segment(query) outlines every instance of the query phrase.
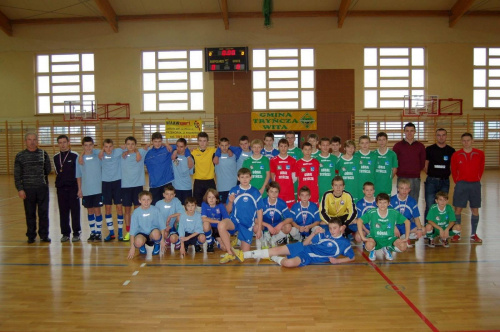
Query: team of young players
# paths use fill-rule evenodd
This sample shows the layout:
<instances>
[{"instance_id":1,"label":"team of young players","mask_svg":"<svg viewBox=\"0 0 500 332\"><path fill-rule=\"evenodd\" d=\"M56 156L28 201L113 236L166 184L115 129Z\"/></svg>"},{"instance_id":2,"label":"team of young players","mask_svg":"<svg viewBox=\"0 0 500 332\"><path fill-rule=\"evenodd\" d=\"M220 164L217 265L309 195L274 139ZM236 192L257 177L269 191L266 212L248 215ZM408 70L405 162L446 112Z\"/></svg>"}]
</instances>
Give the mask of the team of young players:
<instances>
[{"instance_id":1,"label":"team of young players","mask_svg":"<svg viewBox=\"0 0 500 332\"><path fill-rule=\"evenodd\" d=\"M300 266L315 262L339 263L352 260L354 256L349 241L340 234L355 233L356 240L365 242L371 260L375 259L375 251L383 248L386 259L392 259L391 251L404 251L410 245L409 236L413 232L419 239L423 231L416 202L411 202L409 182L403 180L398 183L398 194L390 198L394 172L398 165L395 153L387 148L387 136L384 132L377 135L378 150L369 151L369 136L360 137L359 142L361 149L354 154L355 143L349 140L344 143L345 155L340 154L340 137L318 139L316 134L309 135L301 150L294 146L295 134L288 131L283 139L278 142L278 150L273 148L274 138L273 133L266 133L264 140L253 140L249 146L247 137L240 138L240 148L231 148L226 137L220 140L219 149L207 148L208 136L202 132L199 138L200 146L190 157L185 140L179 139L175 147L177 151L170 153L171 149L162 145L161 134L155 133L152 138L154 149L163 149L172 165L173 182L154 187L150 176L150 187L163 189L163 200L154 199L153 193L142 191L144 183L144 159L148 160L148 149L137 149L135 138L127 137L124 149L113 149L113 142L105 139L102 151L94 150L92 138L86 137L83 141L84 152L77 168L79 195L88 211L91 234L89 241L100 240L102 219L99 196L104 196L109 234L104 241L115 239L110 205L117 204L119 240L128 240L128 233L123 237L123 218L130 231L131 247L128 257L133 259L136 247L143 253L158 254L164 250L165 244L172 243L184 256L190 244L201 252L201 244L208 242L207 251L213 252L215 242L226 254L221 258L221 263L248 258L269 257L284 266ZM426 230L429 247L434 245L433 238L439 236L443 245L448 246L447 239L452 231L459 232L459 225L454 225L454 212L447 203L447 193L438 193L435 204L430 210ZM193 161L213 154L213 161L219 192L212 188L194 191L195 196L203 194L200 213L195 210L198 197L189 197ZM300 244L274 248L287 238L288 234ZM235 243L229 237L236 232L242 250L234 249ZM255 234L258 251L248 251ZM294 184L296 179L300 188L296 202ZM113 179L121 167L122 179ZM102 179L96 175L98 167L102 167ZM177 169L183 160L185 165L182 173ZM213 174L202 180L215 182ZM186 184L177 190L170 184ZM121 205L125 206L125 219L121 214ZM182 194L183 203L176 196L176 191ZM101 195L97 183L103 181ZM287 254L290 260L275 256ZM329 226L316 227L325 221ZM336 259L341 254L348 259ZM157 174L146 164L150 173ZM132 212L132 204L138 208ZM267 246L274 247L265 252Z\"/></svg>"}]
</instances>

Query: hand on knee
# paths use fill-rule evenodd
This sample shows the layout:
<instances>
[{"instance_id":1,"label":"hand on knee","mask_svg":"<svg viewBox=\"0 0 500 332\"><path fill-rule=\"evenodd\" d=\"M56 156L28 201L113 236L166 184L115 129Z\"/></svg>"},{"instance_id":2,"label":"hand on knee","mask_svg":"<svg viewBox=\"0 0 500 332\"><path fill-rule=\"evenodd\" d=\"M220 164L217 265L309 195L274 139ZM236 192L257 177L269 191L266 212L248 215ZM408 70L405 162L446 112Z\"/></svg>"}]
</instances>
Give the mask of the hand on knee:
<instances>
[{"instance_id":1,"label":"hand on knee","mask_svg":"<svg viewBox=\"0 0 500 332\"><path fill-rule=\"evenodd\" d=\"M374 250L375 246L376 246L376 242L372 239L368 239L365 243L365 248L367 251L371 251Z\"/></svg>"},{"instance_id":2,"label":"hand on knee","mask_svg":"<svg viewBox=\"0 0 500 332\"><path fill-rule=\"evenodd\" d=\"M407 241L399 239L394 242L394 246L401 252L403 252L407 250Z\"/></svg>"}]
</instances>

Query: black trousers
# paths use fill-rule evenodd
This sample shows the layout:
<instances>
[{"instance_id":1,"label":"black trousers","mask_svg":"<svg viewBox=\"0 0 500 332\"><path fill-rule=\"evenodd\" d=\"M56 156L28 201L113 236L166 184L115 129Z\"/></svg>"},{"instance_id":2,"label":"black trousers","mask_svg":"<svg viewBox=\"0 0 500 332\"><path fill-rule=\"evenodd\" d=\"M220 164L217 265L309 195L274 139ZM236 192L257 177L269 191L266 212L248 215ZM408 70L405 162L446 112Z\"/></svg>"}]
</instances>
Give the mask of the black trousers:
<instances>
[{"instance_id":1,"label":"black trousers","mask_svg":"<svg viewBox=\"0 0 500 332\"><path fill-rule=\"evenodd\" d=\"M39 220L38 235L42 238L48 237L49 233L49 217L48 213L49 205L49 189L47 185L42 187L25 189L26 197L24 200L24 205L27 227L27 232L26 234L28 238L32 239L36 238L37 232L37 208L38 210L38 216Z\"/></svg>"},{"instance_id":2,"label":"black trousers","mask_svg":"<svg viewBox=\"0 0 500 332\"><path fill-rule=\"evenodd\" d=\"M206 180L200 180L196 179L194 180L193 189L193 195L196 200L197 204L200 208L203 201L203 197L208 189L211 188L216 189L215 181L214 179Z\"/></svg>"},{"instance_id":3,"label":"black trousers","mask_svg":"<svg viewBox=\"0 0 500 332\"><path fill-rule=\"evenodd\" d=\"M73 229L73 236L79 236L81 231L80 214L81 205L78 196L78 187L76 186L74 187L65 187L57 188L57 196L58 200L61 234L65 236L69 236L71 232L71 229ZM70 225L70 214L71 216L71 228Z\"/></svg>"}]
</instances>

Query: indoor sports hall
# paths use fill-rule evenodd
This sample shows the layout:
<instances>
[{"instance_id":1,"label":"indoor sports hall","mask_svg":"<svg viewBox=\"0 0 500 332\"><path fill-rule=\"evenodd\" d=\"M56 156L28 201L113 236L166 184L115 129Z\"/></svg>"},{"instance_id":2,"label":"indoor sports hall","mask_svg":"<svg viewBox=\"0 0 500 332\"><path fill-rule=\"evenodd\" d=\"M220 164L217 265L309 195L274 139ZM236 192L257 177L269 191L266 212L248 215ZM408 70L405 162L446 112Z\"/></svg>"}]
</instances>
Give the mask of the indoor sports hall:
<instances>
[{"instance_id":1,"label":"indoor sports hall","mask_svg":"<svg viewBox=\"0 0 500 332\"><path fill-rule=\"evenodd\" d=\"M148 0L0 0L0 331L349 331L500 331L500 241L500 0ZM483 242L471 243L471 209L462 209L462 239L447 246L428 247L421 237L406 252L396 253L390 262L380 250L372 262L361 243L352 242L356 260L338 265L317 264L288 269L266 259L220 264L222 250L195 252L192 246L184 258L169 246L164 254L148 259L137 250L134 259L126 259L131 243L119 241L86 242L91 232L84 207L81 211L81 241L62 243L53 157L59 152L57 136L68 135L72 152L82 153L82 137L91 136L99 150L107 138L121 146L127 136L134 136L139 146L150 144L152 132L162 132L165 141L174 144L182 136L191 150L198 148L196 132L208 132L210 147L216 147L223 136L235 147L242 135L261 140L268 131L275 135L274 148L287 131L295 131L295 146L306 142L309 134L356 141L364 134L371 138L370 150L377 149L376 134L387 132L389 149L404 138L404 125L411 121L416 127L415 139L427 147L435 143L437 129L447 129L446 144L462 150L462 133L473 135L473 147L485 152L485 170L481 180L481 203L477 233ZM25 209L14 180L16 155L27 148L25 134L36 133L38 147L46 151L53 165L49 180L49 244L36 237L35 243L27 243ZM418 211L425 213L424 183L427 175L423 170ZM450 178L449 204L453 205L454 182ZM391 194L396 194L396 176ZM109 230L103 224L103 239ZM144 189L149 189L147 172Z\"/></svg>"}]
</instances>

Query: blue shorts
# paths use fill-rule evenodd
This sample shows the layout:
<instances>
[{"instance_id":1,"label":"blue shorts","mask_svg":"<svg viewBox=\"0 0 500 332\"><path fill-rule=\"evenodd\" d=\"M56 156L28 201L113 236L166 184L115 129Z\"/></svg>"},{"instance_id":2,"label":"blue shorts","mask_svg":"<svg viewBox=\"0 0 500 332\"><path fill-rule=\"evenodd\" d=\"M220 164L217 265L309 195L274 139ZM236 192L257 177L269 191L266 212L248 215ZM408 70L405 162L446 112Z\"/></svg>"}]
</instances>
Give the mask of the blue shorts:
<instances>
[{"instance_id":1,"label":"blue shorts","mask_svg":"<svg viewBox=\"0 0 500 332\"><path fill-rule=\"evenodd\" d=\"M178 223L174 224L176 223L174 223L173 227L171 228L169 232L169 236L172 235L178 235L178 231L176 227L176 224L178 225Z\"/></svg>"},{"instance_id":2,"label":"blue shorts","mask_svg":"<svg viewBox=\"0 0 500 332\"><path fill-rule=\"evenodd\" d=\"M121 188L122 205L126 207L130 207L133 205L138 206L140 205L138 197L139 193L143 191L143 187L141 186L137 186L139 187Z\"/></svg>"},{"instance_id":3,"label":"blue shorts","mask_svg":"<svg viewBox=\"0 0 500 332\"><path fill-rule=\"evenodd\" d=\"M198 241L198 236L195 236L184 242L184 244L185 246L190 245L201 245L202 243ZM186 237L187 237L191 235L193 233L187 233L186 231L185 236Z\"/></svg>"},{"instance_id":4,"label":"blue shorts","mask_svg":"<svg viewBox=\"0 0 500 332\"><path fill-rule=\"evenodd\" d=\"M459 181L455 186L453 198L453 207L464 208L467 206L467 202L470 202L470 208L481 208L481 182L473 182Z\"/></svg>"},{"instance_id":5,"label":"blue shorts","mask_svg":"<svg viewBox=\"0 0 500 332\"><path fill-rule=\"evenodd\" d=\"M401 235L404 235L406 232L405 228L405 224L398 224L396 226L400 232ZM410 231L415 228L416 228L416 223L413 221L411 221L410 224Z\"/></svg>"},{"instance_id":6,"label":"blue shorts","mask_svg":"<svg viewBox=\"0 0 500 332\"><path fill-rule=\"evenodd\" d=\"M103 203L102 194L97 194L93 195L83 196L82 201L82 205L86 208L99 208L103 206Z\"/></svg>"},{"instance_id":7,"label":"blue shorts","mask_svg":"<svg viewBox=\"0 0 500 332\"><path fill-rule=\"evenodd\" d=\"M102 192L104 205L111 205L116 204L114 205L122 204L121 189L121 180L115 180L117 181L106 182L102 181Z\"/></svg>"},{"instance_id":8,"label":"blue shorts","mask_svg":"<svg viewBox=\"0 0 500 332\"><path fill-rule=\"evenodd\" d=\"M147 234L143 233L138 233L134 236L136 236L140 235L143 236L146 240L145 244L149 246L153 246L154 245L154 241L149 238L151 237Z\"/></svg>"},{"instance_id":9,"label":"blue shorts","mask_svg":"<svg viewBox=\"0 0 500 332\"><path fill-rule=\"evenodd\" d=\"M311 264L311 259L308 253L307 247L304 246L302 242L298 242L291 244L287 245L287 247L290 253L291 254L286 257L289 259L297 257L299 257L301 260L299 267L305 266Z\"/></svg>"},{"instance_id":10,"label":"blue shorts","mask_svg":"<svg viewBox=\"0 0 500 332\"><path fill-rule=\"evenodd\" d=\"M231 220L233 223L235 227L235 231L238 231L238 239L243 242L250 244L252 243L254 233L253 230L254 225L253 223L248 227L244 225L233 220Z\"/></svg>"}]
</instances>

